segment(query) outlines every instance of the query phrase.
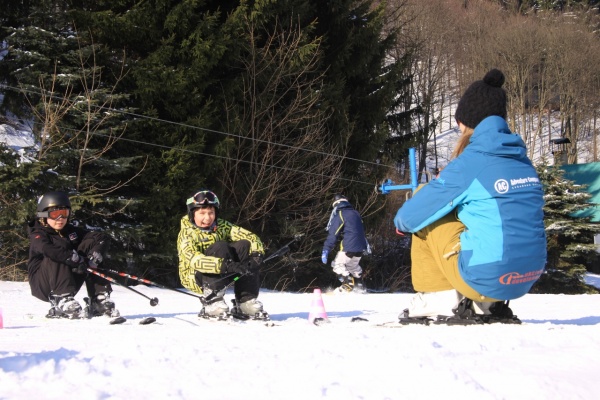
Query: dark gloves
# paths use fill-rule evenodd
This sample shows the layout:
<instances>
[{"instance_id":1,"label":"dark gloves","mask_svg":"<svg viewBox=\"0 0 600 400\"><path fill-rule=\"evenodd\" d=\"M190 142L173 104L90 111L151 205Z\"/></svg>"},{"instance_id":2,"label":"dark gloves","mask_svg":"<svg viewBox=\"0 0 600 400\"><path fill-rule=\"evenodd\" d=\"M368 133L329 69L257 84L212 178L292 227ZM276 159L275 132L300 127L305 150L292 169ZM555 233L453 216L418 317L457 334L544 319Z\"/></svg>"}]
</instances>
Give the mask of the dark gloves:
<instances>
[{"instance_id":1,"label":"dark gloves","mask_svg":"<svg viewBox=\"0 0 600 400\"><path fill-rule=\"evenodd\" d=\"M243 275L248 273L248 267L246 263L236 262L230 259L223 259L221 266L221 274L231 274L238 273Z\"/></svg>"},{"instance_id":2,"label":"dark gloves","mask_svg":"<svg viewBox=\"0 0 600 400\"><path fill-rule=\"evenodd\" d=\"M251 253L247 262L236 262L230 259L224 259L221 265L221 274L231 274L238 273L242 275L249 274L254 274L259 272L260 266L265 255L258 253Z\"/></svg>"},{"instance_id":3,"label":"dark gloves","mask_svg":"<svg viewBox=\"0 0 600 400\"><path fill-rule=\"evenodd\" d=\"M71 258L66 261L70 261L69 265L75 265L72 269L73 274L74 273L81 274L87 274L88 262L87 258L73 250L73 252Z\"/></svg>"},{"instance_id":4,"label":"dark gloves","mask_svg":"<svg viewBox=\"0 0 600 400\"><path fill-rule=\"evenodd\" d=\"M102 263L103 257L101 253L97 251L92 252L89 256L86 256L77 252L78 251L73 250L72 256L68 260L67 258L67 262L72 268L72 272L79 274L86 274L88 267L94 269L98 267L98 265Z\"/></svg>"},{"instance_id":5,"label":"dark gloves","mask_svg":"<svg viewBox=\"0 0 600 400\"><path fill-rule=\"evenodd\" d=\"M97 251L93 251L88 257L89 263L89 267L93 268L94 269L98 267L102 262L103 258L102 254Z\"/></svg>"},{"instance_id":6,"label":"dark gloves","mask_svg":"<svg viewBox=\"0 0 600 400\"><path fill-rule=\"evenodd\" d=\"M248 268L251 273L257 273L259 270L264 258L264 255L259 253L253 253L251 254L250 255L250 260L249 258Z\"/></svg>"}]
</instances>

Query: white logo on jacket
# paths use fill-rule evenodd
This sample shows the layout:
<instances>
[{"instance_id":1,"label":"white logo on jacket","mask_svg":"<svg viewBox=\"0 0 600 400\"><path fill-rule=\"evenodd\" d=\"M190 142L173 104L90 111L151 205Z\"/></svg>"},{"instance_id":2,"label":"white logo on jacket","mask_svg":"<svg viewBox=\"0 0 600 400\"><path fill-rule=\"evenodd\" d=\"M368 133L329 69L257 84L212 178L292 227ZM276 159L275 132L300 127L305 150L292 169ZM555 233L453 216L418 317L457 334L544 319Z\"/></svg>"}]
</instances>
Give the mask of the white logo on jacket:
<instances>
[{"instance_id":1,"label":"white logo on jacket","mask_svg":"<svg viewBox=\"0 0 600 400\"><path fill-rule=\"evenodd\" d=\"M503 179L500 179L495 182L494 186L497 192L502 194L508 192L509 188L509 185L507 180Z\"/></svg>"}]
</instances>

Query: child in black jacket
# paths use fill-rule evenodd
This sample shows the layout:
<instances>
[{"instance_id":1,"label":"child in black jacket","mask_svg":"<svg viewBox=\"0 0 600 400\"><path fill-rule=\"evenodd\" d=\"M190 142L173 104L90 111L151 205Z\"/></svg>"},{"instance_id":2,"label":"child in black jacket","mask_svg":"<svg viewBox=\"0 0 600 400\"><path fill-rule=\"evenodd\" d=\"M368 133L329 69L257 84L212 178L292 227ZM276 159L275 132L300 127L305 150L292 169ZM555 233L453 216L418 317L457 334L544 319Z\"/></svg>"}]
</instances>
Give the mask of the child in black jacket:
<instances>
[{"instance_id":1,"label":"child in black jacket","mask_svg":"<svg viewBox=\"0 0 600 400\"><path fill-rule=\"evenodd\" d=\"M87 268L95 268L102 262L109 243L108 237L103 233L89 230L74 226L69 220L71 213L71 202L66 192L49 192L40 197L37 208L37 220L31 222L29 226L30 247L28 265L29 284L33 296L52 305L47 317L52 318L69 318L73 319L105 314L113 317L120 316L109 296L112 291L111 284L95 274L88 275ZM85 282L91 306L83 309L74 297Z\"/></svg>"}]
</instances>

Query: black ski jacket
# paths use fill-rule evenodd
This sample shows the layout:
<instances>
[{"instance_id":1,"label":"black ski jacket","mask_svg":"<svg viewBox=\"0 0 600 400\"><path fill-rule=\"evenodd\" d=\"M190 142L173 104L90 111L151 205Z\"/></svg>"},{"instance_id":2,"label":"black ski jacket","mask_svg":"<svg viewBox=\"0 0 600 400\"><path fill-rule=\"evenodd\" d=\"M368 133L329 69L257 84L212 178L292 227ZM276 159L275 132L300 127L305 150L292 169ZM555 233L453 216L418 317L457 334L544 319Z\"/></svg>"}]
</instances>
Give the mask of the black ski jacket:
<instances>
[{"instance_id":1,"label":"black ski jacket","mask_svg":"<svg viewBox=\"0 0 600 400\"><path fill-rule=\"evenodd\" d=\"M66 264L72 267L77 267L78 264L72 261L73 250L88 249L87 253L81 255L86 256L95 251L104 254L109 242L107 235L101 232L93 231L78 227L68 223L61 231L57 231L50 227L41 225L38 219L29 225L29 234L30 244L28 266L28 274L30 278L40 267L42 260L46 257L58 263Z\"/></svg>"}]
</instances>

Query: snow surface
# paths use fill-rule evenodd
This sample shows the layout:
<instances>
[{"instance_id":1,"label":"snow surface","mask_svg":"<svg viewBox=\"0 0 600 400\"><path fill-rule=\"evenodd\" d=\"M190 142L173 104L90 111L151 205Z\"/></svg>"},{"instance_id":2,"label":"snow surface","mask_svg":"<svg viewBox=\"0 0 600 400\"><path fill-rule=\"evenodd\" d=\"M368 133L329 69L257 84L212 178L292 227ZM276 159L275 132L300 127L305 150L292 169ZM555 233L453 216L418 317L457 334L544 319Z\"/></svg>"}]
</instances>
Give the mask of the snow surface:
<instances>
[{"instance_id":1,"label":"snow surface","mask_svg":"<svg viewBox=\"0 0 600 400\"><path fill-rule=\"evenodd\" d=\"M4 143L8 147L12 148L17 151L24 148L35 148L35 141L33 135L31 131L23 130L18 130L8 125L0 124L0 143Z\"/></svg>"},{"instance_id":2,"label":"snow surface","mask_svg":"<svg viewBox=\"0 0 600 400\"><path fill-rule=\"evenodd\" d=\"M600 366L600 295L527 295L511 303L511 308L523 321L522 325L446 326L404 326L397 328L377 327L376 323L395 320L413 295L406 293L384 294L353 294L323 293L321 299L330 323L325 326L310 325L308 320L309 313L319 311L316 294L262 291L260 297L276 326L267 327L259 323L233 324L200 320L197 316L201 304L195 298L175 291L139 285L134 288L151 298L158 297L159 305L151 308L149 300L117 285L112 297L128 321L122 325L109 325L105 316L87 320L50 320L43 318L49 305L32 297L27 283L0 281L0 306L3 311L4 328L0 330L0 399L7 399L198 399L428 399L437 396L446 399L598 399L597 377ZM143 326L137 323L145 316L157 317L156 324ZM600 276L590 274L588 281L600 287ZM355 315L367 318L369 322L350 322ZM77 297L80 301L85 292L84 288Z\"/></svg>"}]
</instances>

